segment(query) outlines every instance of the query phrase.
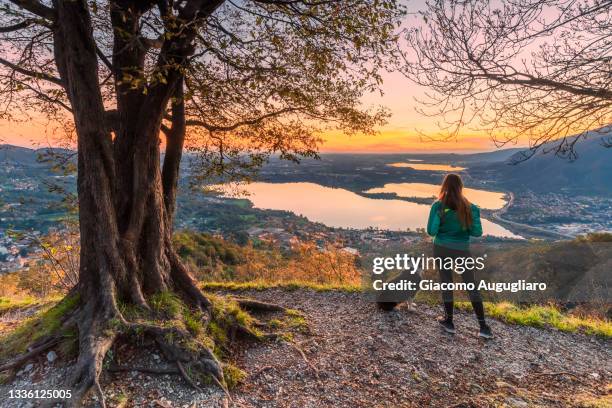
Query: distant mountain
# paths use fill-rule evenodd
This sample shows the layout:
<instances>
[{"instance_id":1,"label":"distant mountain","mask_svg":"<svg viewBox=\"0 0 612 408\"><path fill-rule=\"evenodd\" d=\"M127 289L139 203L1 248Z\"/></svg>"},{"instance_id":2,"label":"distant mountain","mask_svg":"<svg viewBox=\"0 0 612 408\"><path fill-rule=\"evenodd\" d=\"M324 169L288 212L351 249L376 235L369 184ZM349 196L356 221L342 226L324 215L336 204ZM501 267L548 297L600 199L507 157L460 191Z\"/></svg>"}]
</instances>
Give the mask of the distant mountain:
<instances>
[{"instance_id":1,"label":"distant mountain","mask_svg":"<svg viewBox=\"0 0 612 408\"><path fill-rule=\"evenodd\" d=\"M43 163L39 160L42 158L47 158L51 155L61 156L72 155L74 152L70 150L62 148L44 148L34 149L11 145L9 144L0 144L0 164L5 163L12 163L19 164L23 166L48 167L48 164Z\"/></svg>"},{"instance_id":2,"label":"distant mountain","mask_svg":"<svg viewBox=\"0 0 612 408\"><path fill-rule=\"evenodd\" d=\"M265 180L279 181L310 181L359 191L389 182L402 182L408 178L420 182L440 183L443 174L439 172L424 172L405 168L395 169L387 165L393 162L416 160L431 163L451 164L468 168L467 175L474 180L490 180L501 188L513 191L530 190L537 192L567 192L572 194L612 196L612 148L602 147L602 139L612 137L612 128L608 133L590 132L576 144L575 149L577 156L575 160L569 160L546 152L552 149L554 142L547 144L528 160L513 164L525 154L525 148L511 148L482 153L464 154L324 154L321 160L304 159L300 165L279 161L276 157L261 170ZM49 166L38 162L39 156L50 151L58 154L73 153L63 149L31 149L8 145L0 145L0 163L13 162L34 169ZM189 167L186 159L182 165L185 171Z\"/></svg>"},{"instance_id":3,"label":"distant mountain","mask_svg":"<svg viewBox=\"0 0 612 408\"><path fill-rule=\"evenodd\" d=\"M521 161L525 156L525 150L515 152L504 160L496 162L486 162L481 165L470 167L470 175L477 177L484 173L495 173L495 178L502 185L516 190L527 189L539 192L554 192L567 191L575 194L612 196L612 148L603 147L603 139L612 137L612 130L606 134L595 132L589 132L583 139L578 141L575 146L576 158L572 160L557 156L551 151L555 142L548 143L529 159Z\"/></svg>"},{"instance_id":4,"label":"distant mountain","mask_svg":"<svg viewBox=\"0 0 612 408\"><path fill-rule=\"evenodd\" d=\"M488 152L469 154L464 154L459 156L460 160L464 160L467 162L488 162L486 163L495 162L502 162L506 161L516 154L524 150L524 148L508 148L506 149L501 149Z\"/></svg>"},{"instance_id":5,"label":"distant mountain","mask_svg":"<svg viewBox=\"0 0 612 408\"><path fill-rule=\"evenodd\" d=\"M5 144L0 145L0 163L4 163L8 162L13 163L21 163L25 165L37 165L37 155L33 149L16 146Z\"/></svg>"}]
</instances>

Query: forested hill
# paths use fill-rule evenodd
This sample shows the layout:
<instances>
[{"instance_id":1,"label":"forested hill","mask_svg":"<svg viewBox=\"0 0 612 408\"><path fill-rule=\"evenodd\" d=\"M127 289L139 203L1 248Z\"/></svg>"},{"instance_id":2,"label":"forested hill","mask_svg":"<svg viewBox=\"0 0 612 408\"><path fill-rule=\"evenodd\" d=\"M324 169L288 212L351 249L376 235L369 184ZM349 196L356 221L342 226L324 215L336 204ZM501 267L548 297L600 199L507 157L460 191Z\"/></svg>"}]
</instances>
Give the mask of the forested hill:
<instances>
[{"instance_id":1,"label":"forested hill","mask_svg":"<svg viewBox=\"0 0 612 408\"><path fill-rule=\"evenodd\" d=\"M45 167L45 160L55 156L59 160L72 159L76 158L75 152L64 148L39 148L35 149L6 144L0 144L0 163L5 164L17 164L23 166Z\"/></svg>"},{"instance_id":2,"label":"forested hill","mask_svg":"<svg viewBox=\"0 0 612 408\"><path fill-rule=\"evenodd\" d=\"M612 137L612 130L606 134L591 132L584 138L578 141L575 146L576 156L573 160L556 156L550 152L554 142L547 144L531 158L521 161L524 156L524 151L515 151L506 159L494 162L474 163L469 167L469 174L476 178L482 177L486 174L494 173L496 179L500 180L500 184L512 190L528 189L537 192L555 192L564 191L575 194L611 196L612 190L612 148L605 148L606 141ZM486 158L488 154L484 154L482 158Z\"/></svg>"}]
</instances>

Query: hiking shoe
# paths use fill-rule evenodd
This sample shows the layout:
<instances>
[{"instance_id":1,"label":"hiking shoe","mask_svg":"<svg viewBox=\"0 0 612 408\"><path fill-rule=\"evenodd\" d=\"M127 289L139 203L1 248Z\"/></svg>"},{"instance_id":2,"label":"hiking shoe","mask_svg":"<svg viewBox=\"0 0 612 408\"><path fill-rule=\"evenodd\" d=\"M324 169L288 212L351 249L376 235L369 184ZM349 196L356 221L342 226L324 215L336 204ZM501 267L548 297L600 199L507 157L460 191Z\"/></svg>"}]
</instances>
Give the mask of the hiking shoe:
<instances>
[{"instance_id":1,"label":"hiking shoe","mask_svg":"<svg viewBox=\"0 0 612 408\"><path fill-rule=\"evenodd\" d=\"M455 328L453 323L450 319L443 317L439 317L437 320L444 330L446 332L450 334L455 334Z\"/></svg>"},{"instance_id":2,"label":"hiking shoe","mask_svg":"<svg viewBox=\"0 0 612 408\"><path fill-rule=\"evenodd\" d=\"M486 339L491 339L494 337L492 332L489 326L485 324L483 325L481 325L478 336L483 338Z\"/></svg>"}]
</instances>

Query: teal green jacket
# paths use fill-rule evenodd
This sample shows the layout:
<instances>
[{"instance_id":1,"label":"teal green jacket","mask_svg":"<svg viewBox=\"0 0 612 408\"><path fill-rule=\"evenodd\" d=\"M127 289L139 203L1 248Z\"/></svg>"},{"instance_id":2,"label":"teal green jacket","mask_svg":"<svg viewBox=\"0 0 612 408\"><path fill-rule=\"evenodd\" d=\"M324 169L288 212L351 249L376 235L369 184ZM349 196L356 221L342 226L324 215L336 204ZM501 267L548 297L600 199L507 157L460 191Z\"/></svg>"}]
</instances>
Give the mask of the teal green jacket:
<instances>
[{"instance_id":1,"label":"teal green jacket","mask_svg":"<svg viewBox=\"0 0 612 408\"><path fill-rule=\"evenodd\" d=\"M472 217L473 221L471 227L466 229L462 226L455 211L449 208L445 208L443 217L441 212L442 204L440 201L435 201L432 206L430 212L427 227L427 234L435 238L433 240L434 244L455 249L469 249L469 244L470 236L477 237L482 236L482 228L480 216L480 210L478 206L471 204Z\"/></svg>"}]
</instances>

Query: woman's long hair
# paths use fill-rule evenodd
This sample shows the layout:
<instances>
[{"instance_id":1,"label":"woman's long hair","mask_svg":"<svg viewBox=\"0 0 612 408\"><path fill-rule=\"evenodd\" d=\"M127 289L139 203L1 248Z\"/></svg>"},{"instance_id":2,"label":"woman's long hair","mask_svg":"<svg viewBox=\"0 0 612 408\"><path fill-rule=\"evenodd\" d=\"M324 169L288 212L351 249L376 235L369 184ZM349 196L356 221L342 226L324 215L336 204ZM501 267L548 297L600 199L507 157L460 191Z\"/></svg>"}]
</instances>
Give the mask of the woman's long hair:
<instances>
[{"instance_id":1,"label":"woman's long hair","mask_svg":"<svg viewBox=\"0 0 612 408\"><path fill-rule=\"evenodd\" d=\"M439 201L443 204L443 208L449 208L455 211L461 224L464 229L470 228L472 224L472 218L471 203L467 200L463 194L463 183L459 175L451 173L445 176L438 197Z\"/></svg>"}]
</instances>

